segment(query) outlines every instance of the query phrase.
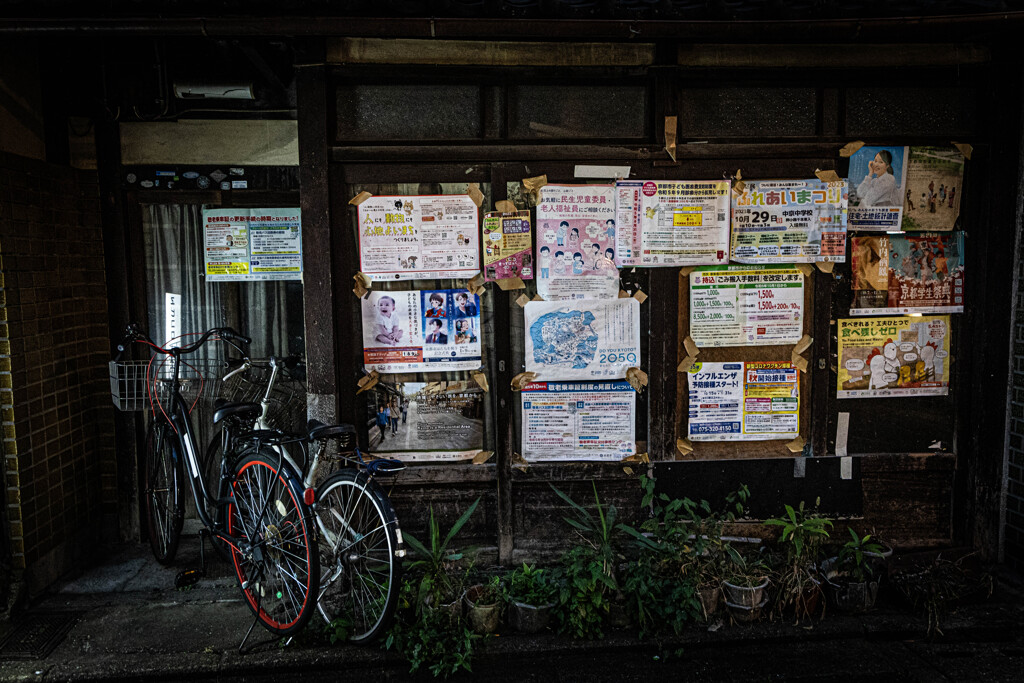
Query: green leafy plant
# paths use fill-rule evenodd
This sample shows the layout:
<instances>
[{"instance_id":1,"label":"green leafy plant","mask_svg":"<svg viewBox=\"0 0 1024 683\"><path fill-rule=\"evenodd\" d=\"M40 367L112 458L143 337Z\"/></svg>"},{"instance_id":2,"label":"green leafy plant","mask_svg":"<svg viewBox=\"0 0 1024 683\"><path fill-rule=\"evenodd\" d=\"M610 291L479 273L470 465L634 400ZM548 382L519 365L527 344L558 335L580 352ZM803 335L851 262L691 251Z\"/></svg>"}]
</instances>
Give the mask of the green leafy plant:
<instances>
[{"instance_id":1,"label":"green leafy plant","mask_svg":"<svg viewBox=\"0 0 1024 683\"><path fill-rule=\"evenodd\" d=\"M703 609L698 596L698 585L696 577L682 574L675 563L661 559L651 553L643 553L635 563L631 563L624 586L624 591L637 621L640 638L670 633L680 635L687 624L703 617Z\"/></svg>"},{"instance_id":2,"label":"green leafy plant","mask_svg":"<svg viewBox=\"0 0 1024 683\"><path fill-rule=\"evenodd\" d=\"M472 597L471 603L473 606L492 605L502 601L504 593L504 588L502 584L500 576L494 575L485 582L477 585ZM467 601L470 597L467 593Z\"/></svg>"},{"instance_id":3,"label":"green leafy plant","mask_svg":"<svg viewBox=\"0 0 1024 683\"><path fill-rule=\"evenodd\" d=\"M779 518L772 518L765 521L765 525L783 527L780 541L786 548L789 561L800 563L817 561L823 543L829 538L829 529L833 526L832 521L818 514L819 498L814 511L807 510L802 500L797 508L785 504L786 516Z\"/></svg>"},{"instance_id":4,"label":"green leafy plant","mask_svg":"<svg viewBox=\"0 0 1024 683\"><path fill-rule=\"evenodd\" d=\"M862 583L868 580L874 573L873 564L865 553L872 553L881 554L882 550L881 545L873 541L870 534L860 537L853 529L848 527L848 532L852 539L846 542L840 549L837 557L836 570L842 576L853 582Z\"/></svg>"},{"instance_id":5,"label":"green leafy plant","mask_svg":"<svg viewBox=\"0 0 1024 683\"><path fill-rule=\"evenodd\" d=\"M464 557L463 553L452 550L450 545L455 536L460 532L477 508L481 498L477 498L443 536L431 505L429 517L429 547L407 532L403 538L420 558L408 564L408 570L423 570L423 575L419 586L418 597L420 602L431 602L436 605L459 597L465 574L455 572L455 564Z\"/></svg>"},{"instance_id":6,"label":"green leafy plant","mask_svg":"<svg viewBox=\"0 0 1024 683\"><path fill-rule=\"evenodd\" d=\"M778 588L778 598L775 604L775 610L780 616L791 609L798 623L801 618L812 616L820 608L823 616L825 603L820 580L817 576L817 563L820 558L822 547L829 537L829 530L833 525L832 521L818 513L819 498L813 510L808 510L802 500L797 508L785 505L786 516L765 520L764 525L782 527L779 543L785 551L785 560L776 567L774 580Z\"/></svg>"},{"instance_id":7,"label":"green leafy plant","mask_svg":"<svg viewBox=\"0 0 1024 683\"><path fill-rule=\"evenodd\" d=\"M524 563L521 567L517 568L506 575L504 585L504 598L507 603L517 602L535 606L551 604L557 599L559 591L557 580L552 571Z\"/></svg>"},{"instance_id":8,"label":"green leafy plant","mask_svg":"<svg viewBox=\"0 0 1024 683\"><path fill-rule=\"evenodd\" d=\"M419 599L420 582L408 580L403 583L399 596L399 608L396 614L396 619L384 642L384 648L398 651L410 663L410 674L424 669L428 670L436 677L447 677L461 670L470 671L476 644L480 638L470 631L460 616L456 617L442 610L429 608Z\"/></svg>"},{"instance_id":9,"label":"green leafy plant","mask_svg":"<svg viewBox=\"0 0 1024 683\"><path fill-rule=\"evenodd\" d=\"M954 560L947 560L939 554L930 565L916 571L900 571L890 578L896 588L913 607L926 612L928 621L927 635L942 635L941 622L952 605L959 601L973 598L984 599L991 595L993 588L993 578L990 572L973 568L968 561L976 554L972 553Z\"/></svg>"}]
</instances>

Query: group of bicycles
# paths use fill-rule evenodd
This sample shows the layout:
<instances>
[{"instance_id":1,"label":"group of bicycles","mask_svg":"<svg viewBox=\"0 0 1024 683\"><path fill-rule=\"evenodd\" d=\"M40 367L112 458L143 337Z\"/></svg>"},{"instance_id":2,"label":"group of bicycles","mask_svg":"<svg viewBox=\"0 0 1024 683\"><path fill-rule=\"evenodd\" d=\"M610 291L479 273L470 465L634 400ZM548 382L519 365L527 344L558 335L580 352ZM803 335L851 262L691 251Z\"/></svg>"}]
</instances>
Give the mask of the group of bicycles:
<instances>
[{"instance_id":1,"label":"group of bicycles","mask_svg":"<svg viewBox=\"0 0 1024 683\"><path fill-rule=\"evenodd\" d=\"M245 601L257 622L275 635L287 637L302 629L316 610L329 624L344 618L352 641L371 641L386 631L397 602L404 545L397 519L387 495L375 478L399 471L403 466L394 460L365 460L357 447L355 427L346 424L326 425L311 419L300 433L273 425L268 419L278 378L296 365L295 359L273 358L258 360L249 358L250 339L229 328L216 328L159 346L135 325L130 325L110 367L114 403L122 410L146 410L149 414L144 460L144 508L150 545L159 563L173 563L185 523L186 481L202 525L201 540L207 536L216 550L232 564ZM197 443L196 410L200 393L193 390L207 382L226 382L237 374L262 370L258 394L240 402L218 398L211 409L215 432L202 456ZM237 357L204 365L198 352L211 342L222 342ZM121 360L132 343L144 344L151 351L149 360ZM327 461L344 465L324 476L321 471Z\"/></svg>"}]
</instances>

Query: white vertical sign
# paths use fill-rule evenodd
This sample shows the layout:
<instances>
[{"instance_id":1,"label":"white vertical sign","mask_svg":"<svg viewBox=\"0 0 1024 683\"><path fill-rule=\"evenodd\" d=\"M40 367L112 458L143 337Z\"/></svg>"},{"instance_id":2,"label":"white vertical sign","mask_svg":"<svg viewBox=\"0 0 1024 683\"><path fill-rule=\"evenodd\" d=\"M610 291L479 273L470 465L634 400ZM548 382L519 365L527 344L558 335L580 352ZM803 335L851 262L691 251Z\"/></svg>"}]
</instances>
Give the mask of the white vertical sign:
<instances>
[{"instance_id":1,"label":"white vertical sign","mask_svg":"<svg viewBox=\"0 0 1024 683\"><path fill-rule=\"evenodd\" d=\"M181 346L181 342L178 338L182 335L181 326L181 294L165 293L165 343L168 347L172 346Z\"/></svg>"}]
</instances>

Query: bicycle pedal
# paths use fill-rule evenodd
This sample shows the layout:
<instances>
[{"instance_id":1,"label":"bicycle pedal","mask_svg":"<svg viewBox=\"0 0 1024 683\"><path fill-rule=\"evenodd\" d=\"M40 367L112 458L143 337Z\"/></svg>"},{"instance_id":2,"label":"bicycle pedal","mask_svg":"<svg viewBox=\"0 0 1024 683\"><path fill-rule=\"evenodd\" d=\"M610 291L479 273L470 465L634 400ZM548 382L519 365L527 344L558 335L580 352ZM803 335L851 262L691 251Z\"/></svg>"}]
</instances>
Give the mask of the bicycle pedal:
<instances>
[{"instance_id":1,"label":"bicycle pedal","mask_svg":"<svg viewBox=\"0 0 1024 683\"><path fill-rule=\"evenodd\" d=\"M190 587L196 584L199 580L205 576L205 572L201 569L186 569L179 572L175 578L175 589L181 589Z\"/></svg>"}]
</instances>

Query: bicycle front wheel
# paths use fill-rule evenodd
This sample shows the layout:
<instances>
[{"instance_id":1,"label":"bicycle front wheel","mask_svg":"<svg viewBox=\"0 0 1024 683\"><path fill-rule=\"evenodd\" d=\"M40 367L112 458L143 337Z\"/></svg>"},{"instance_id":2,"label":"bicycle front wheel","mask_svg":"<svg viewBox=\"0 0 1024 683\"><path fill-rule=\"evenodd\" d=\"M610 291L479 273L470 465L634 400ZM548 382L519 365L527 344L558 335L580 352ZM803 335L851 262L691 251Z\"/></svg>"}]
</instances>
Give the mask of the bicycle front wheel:
<instances>
[{"instance_id":1,"label":"bicycle front wheel","mask_svg":"<svg viewBox=\"0 0 1024 683\"><path fill-rule=\"evenodd\" d=\"M159 563L166 565L173 562L179 542L184 520L183 479L182 466L176 452L177 436L173 428L166 420L157 419L149 426L145 456L145 508L149 542L155 558Z\"/></svg>"},{"instance_id":2,"label":"bicycle front wheel","mask_svg":"<svg viewBox=\"0 0 1024 683\"><path fill-rule=\"evenodd\" d=\"M242 454L236 466L231 501L227 512L228 533L235 538L232 558L240 585L248 605L263 626L276 635L287 636L302 628L314 610L319 574L319 557L316 542L309 526L310 515L303 501L299 478L286 463L280 465L277 455L267 449Z\"/></svg>"},{"instance_id":3,"label":"bicycle front wheel","mask_svg":"<svg viewBox=\"0 0 1024 683\"><path fill-rule=\"evenodd\" d=\"M342 615L352 620L350 641L369 642L380 636L388 628L396 606L400 580L400 564L397 558L401 543L396 516L386 494L374 480L364 473L345 468L331 475L321 486L316 496L316 517L320 532L321 577L318 609L328 624Z\"/></svg>"}]
</instances>

